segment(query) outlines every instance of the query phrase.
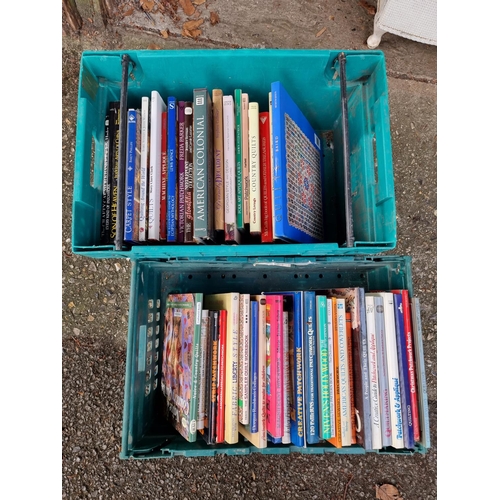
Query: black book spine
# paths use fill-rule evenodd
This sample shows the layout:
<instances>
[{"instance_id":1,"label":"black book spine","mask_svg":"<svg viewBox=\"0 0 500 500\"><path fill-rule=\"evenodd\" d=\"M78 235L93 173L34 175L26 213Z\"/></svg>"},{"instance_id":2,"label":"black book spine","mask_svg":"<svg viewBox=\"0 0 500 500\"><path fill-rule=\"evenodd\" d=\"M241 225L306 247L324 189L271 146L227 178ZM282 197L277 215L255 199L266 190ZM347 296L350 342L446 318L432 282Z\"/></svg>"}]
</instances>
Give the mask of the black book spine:
<instances>
[{"instance_id":1,"label":"black book spine","mask_svg":"<svg viewBox=\"0 0 500 500\"><path fill-rule=\"evenodd\" d=\"M116 236L117 225L117 212L118 208L117 204L118 200L118 163L119 157L118 153L119 145L119 128L120 118L119 101L114 101L110 103L109 113L110 123L110 141L109 145L110 159L109 165L110 175L110 228L108 244L113 244Z\"/></svg>"},{"instance_id":2,"label":"black book spine","mask_svg":"<svg viewBox=\"0 0 500 500\"><path fill-rule=\"evenodd\" d=\"M209 411L209 438L211 443L216 444L217 411L217 397L218 375L218 361L219 339L219 316L218 311L210 311L212 331L211 344L211 363L210 386Z\"/></svg>"},{"instance_id":3,"label":"black book spine","mask_svg":"<svg viewBox=\"0 0 500 500\"><path fill-rule=\"evenodd\" d=\"M101 224L100 243L104 245L108 244L109 240L110 228L110 170L109 166L110 152L109 143L110 131L110 123L109 114L107 114L105 119L104 130L104 143L103 166L102 196L101 219Z\"/></svg>"}]
</instances>

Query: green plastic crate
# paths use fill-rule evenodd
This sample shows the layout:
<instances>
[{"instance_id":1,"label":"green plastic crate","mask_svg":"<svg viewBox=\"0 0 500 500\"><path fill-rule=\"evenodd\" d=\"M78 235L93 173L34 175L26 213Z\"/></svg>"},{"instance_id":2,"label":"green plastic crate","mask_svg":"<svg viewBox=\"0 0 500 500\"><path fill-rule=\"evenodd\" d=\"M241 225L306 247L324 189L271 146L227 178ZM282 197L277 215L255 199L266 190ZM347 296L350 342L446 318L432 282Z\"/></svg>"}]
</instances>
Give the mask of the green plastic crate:
<instances>
[{"instance_id":1,"label":"green plastic crate","mask_svg":"<svg viewBox=\"0 0 500 500\"><path fill-rule=\"evenodd\" d=\"M325 442L301 448L291 445L274 445L268 442L268 448L258 449L241 437L237 444L208 446L199 434L196 442L190 444L168 424L163 413L165 401L161 391L161 360L163 340L164 297L171 292L188 292L219 293L233 291L245 293L259 293L263 291L306 290L346 286L363 286L366 291L407 288L412 297L411 257L368 257L342 256L313 259L285 257L272 259L236 258L220 262L209 259L201 259L187 262L178 260L133 262L132 271L130 309L124 404L121 458L167 458L179 455L190 457L213 456L217 454L244 455L251 453L284 454L295 452L314 454L330 453L349 454L365 454L365 450L357 445L338 449L329 443ZM430 443L417 444L416 450L398 450L390 448L376 453L407 454L418 452L425 453ZM425 382L425 371L417 374ZM428 427L428 414L423 418Z\"/></svg>"},{"instance_id":2,"label":"green plastic crate","mask_svg":"<svg viewBox=\"0 0 500 500\"><path fill-rule=\"evenodd\" d=\"M194 87L220 88L226 93L233 93L235 88L242 88L259 103L260 109L267 109L271 82L280 80L306 116L323 141L326 200L327 239L323 244L259 244L232 246L226 245L142 245L119 251L111 245L103 246L99 244L102 183L104 120L108 102L120 99L123 51L97 52L84 52L81 61L79 88L72 227L72 253L98 258L126 257L133 260L176 257L299 256L357 255L379 253L394 249L396 245L396 214L391 145L387 79L384 55L378 51L345 51L348 103L353 224L355 242L353 247L345 246L345 212L343 178L343 153L340 86L337 58L339 50L230 49L217 50L127 51L132 63L128 81L128 107L140 107L140 98L157 89L162 96L173 95L182 100L191 99Z\"/></svg>"}]
</instances>

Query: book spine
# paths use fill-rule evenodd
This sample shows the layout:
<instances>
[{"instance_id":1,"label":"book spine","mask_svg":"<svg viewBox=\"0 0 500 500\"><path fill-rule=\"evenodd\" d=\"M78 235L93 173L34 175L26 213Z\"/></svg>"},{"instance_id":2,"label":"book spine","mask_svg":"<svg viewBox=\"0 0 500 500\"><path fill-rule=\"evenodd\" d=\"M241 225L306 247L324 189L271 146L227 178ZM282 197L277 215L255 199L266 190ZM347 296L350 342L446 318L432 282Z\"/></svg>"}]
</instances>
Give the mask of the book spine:
<instances>
[{"instance_id":1,"label":"book spine","mask_svg":"<svg viewBox=\"0 0 500 500\"><path fill-rule=\"evenodd\" d=\"M408 372L408 363L405 339L404 316L402 301L402 296L398 293L394 293L394 309L396 333L396 343L397 347L398 363L401 391L401 403L403 427L403 437L404 447L408 449L414 448L414 442L413 423L410 398L410 386Z\"/></svg>"},{"instance_id":2,"label":"book spine","mask_svg":"<svg viewBox=\"0 0 500 500\"><path fill-rule=\"evenodd\" d=\"M201 411L204 412L202 424L202 428L200 432L203 438L207 444L213 444L216 442L212 440L211 432L212 424L212 418L211 414L212 410L212 388L215 387L215 398L214 402L216 403L216 379L213 381L213 374L212 370L213 366L213 341L214 319L214 311L206 310L207 319L206 320L207 325L205 365L205 380L204 384L201 384L200 391L204 391L204 409L202 406ZM204 322L205 309L202 312L202 327Z\"/></svg>"},{"instance_id":3,"label":"book spine","mask_svg":"<svg viewBox=\"0 0 500 500\"><path fill-rule=\"evenodd\" d=\"M214 223L216 231L224 231L224 145L223 140L224 136L223 119L223 109L222 98L223 94L221 89L215 89L212 91L213 109L213 124L214 146Z\"/></svg>"},{"instance_id":4,"label":"book spine","mask_svg":"<svg viewBox=\"0 0 500 500\"><path fill-rule=\"evenodd\" d=\"M332 300L328 297L326 306L327 308L327 330L328 334L327 338L328 346L328 379L330 399L330 409L331 431L331 438L335 437L336 431L336 420L335 397L335 373L334 356L336 352L334 348L333 319L334 318L333 311L333 305Z\"/></svg>"},{"instance_id":5,"label":"book spine","mask_svg":"<svg viewBox=\"0 0 500 500\"><path fill-rule=\"evenodd\" d=\"M184 243L193 243L194 216L193 213L194 208L193 199L193 177L194 173L193 156L193 113L192 102L186 102L185 111L185 226Z\"/></svg>"},{"instance_id":6,"label":"book spine","mask_svg":"<svg viewBox=\"0 0 500 500\"><path fill-rule=\"evenodd\" d=\"M185 111L186 101L178 101L178 168L177 183L178 187L177 200L177 211L178 215L177 228L177 242L184 242L185 230L185 141Z\"/></svg>"},{"instance_id":7,"label":"book spine","mask_svg":"<svg viewBox=\"0 0 500 500\"><path fill-rule=\"evenodd\" d=\"M226 356L227 318L227 310L219 310L219 337L218 368L217 407L217 420L216 443L223 443L225 439L225 404L226 382Z\"/></svg>"},{"instance_id":8,"label":"book spine","mask_svg":"<svg viewBox=\"0 0 500 500\"><path fill-rule=\"evenodd\" d=\"M239 371L238 382L238 419L241 424L248 425L250 418L250 381L249 377L250 371L250 294L240 294L239 329L239 358L238 367Z\"/></svg>"},{"instance_id":9,"label":"book spine","mask_svg":"<svg viewBox=\"0 0 500 500\"><path fill-rule=\"evenodd\" d=\"M242 160L243 182L243 218L245 227L249 225L250 221L250 191L249 168L249 134L248 130L249 124L248 120L249 102L249 95L246 93L242 93L242 115L241 119L242 123Z\"/></svg>"},{"instance_id":10,"label":"book spine","mask_svg":"<svg viewBox=\"0 0 500 500\"><path fill-rule=\"evenodd\" d=\"M101 213L101 224L100 243L104 245L108 244L109 240L110 214L110 179L109 175L110 169L109 170L110 132L110 118L108 113L105 118L104 127L104 141L103 164L102 202Z\"/></svg>"},{"instance_id":11,"label":"book spine","mask_svg":"<svg viewBox=\"0 0 500 500\"><path fill-rule=\"evenodd\" d=\"M141 157L140 180L140 200L139 223L139 241L143 242L147 241L148 215L148 209L149 205L148 198L148 193L149 177L148 173L149 167L149 124L150 116L149 97L143 96L141 102Z\"/></svg>"},{"instance_id":12,"label":"book spine","mask_svg":"<svg viewBox=\"0 0 500 500\"><path fill-rule=\"evenodd\" d=\"M197 430L203 431L205 427L205 420L207 416L207 399L206 397L207 393L206 389L207 383L207 357L209 328L209 311L206 309L202 309L201 314L201 324L200 347L200 377L198 405L198 409Z\"/></svg>"},{"instance_id":13,"label":"book spine","mask_svg":"<svg viewBox=\"0 0 500 500\"><path fill-rule=\"evenodd\" d=\"M408 366L409 392L409 397L411 406L414 440L417 443L420 439L420 425L418 412L417 389L415 366L415 357L413 341L412 324L410 302L408 290L401 290L404 319L405 343Z\"/></svg>"},{"instance_id":14,"label":"book spine","mask_svg":"<svg viewBox=\"0 0 500 500\"><path fill-rule=\"evenodd\" d=\"M391 419L391 423L392 437L391 435L392 446L397 449L404 448L403 431L403 424L401 398L401 385L399 377L399 372L397 350L394 311L394 301L392 293L383 293L385 330L386 343L387 365Z\"/></svg>"},{"instance_id":15,"label":"book spine","mask_svg":"<svg viewBox=\"0 0 500 500\"><path fill-rule=\"evenodd\" d=\"M272 224L272 203L271 194L272 190L271 179L271 174L270 151L272 147L270 143L269 112L260 112L259 117L260 156L260 176L261 198L261 243L269 243L273 241Z\"/></svg>"},{"instance_id":16,"label":"book spine","mask_svg":"<svg viewBox=\"0 0 500 500\"><path fill-rule=\"evenodd\" d=\"M196 440L198 416L198 403L200 388L200 374L201 350L201 332L202 310L203 299L201 293L194 294L195 300L195 323L193 335L193 344L192 367L191 373L192 378L191 383L191 394L189 428L188 440L192 442Z\"/></svg>"},{"instance_id":17,"label":"book spine","mask_svg":"<svg viewBox=\"0 0 500 500\"><path fill-rule=\"evenodd\" d=\"M260 175L260 152L259 129L259 106L257 102L250 102L248 114L249 128L249 166L250 188L250 233L254 235L261 235L261 198Z\"/></svg>"},{"instance_id":18,"label":"book spine","mask_svg":"<svg viewBox=\"0 0 500 500\"><path fill-rule=\"evenodd\" d=\"M318 373L319 403L319 431L321 439L328 439L332 437L331 428L330 398L329 381L328 341L328 330L326 304L327 300L325 295L316 295L316 320L318 336L317 350L319 368Z\"/></svg>"},{"instance_id":19,"label":"book spine","mask_svg":"<svg viewBox=\"0 0 500 500\"><path fill-rule=\"evenodd\" d=\"M124 207L125 211L124 216L124 235L123 240L126 242L133 242L133 236L134 213L135 165L136 137L136 125L137 115L135 109L129 109L127 113L127 169L125 183L125 200Z\"/></svg>"},{"instance_id":20,"label":"book spine","mask_svg":"<svg viewBox=\"0 0 500 500\"><path fill-rule=\"evenodd\" d=\"M194 151L193 155L194 169L193 190L194 214L194 240L199 243L205 243L213 240L213 166L212 105L210 94L204 89L194 89L193 110L194 114L193 135Z\"/></svg>"},{"instance_id":21,"label":"book spine","mask_svg":"<svg viewBox=\"0 0 500 500\"><path fill-rule=\"evenodd\" d=\"M210 383L206 385L209 389L209 397L207 398L209 402L208 415L208 441L211 445L216 443L217 408L217 396L218 374L218 361L219 339L219 316L218 311L209 310L210 337L210 372Z\"/></svg>"},{"instance_id":22,"label":"book spine","mask_svg":"<svg viewBox=\"0 0 500 500\"><path fill-rule=\"evenodd\" d=\"M141 109L136 109L136 128L135 151L134 158L135 156L134 173L134 188L133 211L133 215L132 240L135 242L139 242L140 212L140 199L141 177L141 138L142 134L141 129Z\"/></svg>"},{"instance_id":23,"label":"book spine","mask_svg":"<svg viewBox=\"0 0 500 500\"><path fill-rule=\"evenodd\" d=\"M168 170L168 113L164 110L161 114L161 154L160 195L160 212L159 210L160 218L159 224L160 234L160 240L166 240L167 234L167 192Z\"/></svg>"},{"instance_id":24,"label":"book spine","mask_svg":"<svg viewBox=\"0 0 500 500\"><path fill-rule=\"evenodd\" d=\"M305 363L305 382L306 422L306 439L308 444L314 444L319 442L319 436L318 419L319 417L317 375L316 321L315 300L315 293L312 291L304 291L304 341L307 359Z\"/></svg>"},{"instance_id":25,"label":"book spine","mask_svg":"<svg viewBox=\"0 0 500 500\"><path fill-rule=\"evenodd\" d=\"M225 422L225 441L229 444L234 444L238 442L238 348L239 326L239 293L231 293L231 299L232 303L228 312L227 324L228 322L226 342L226 369Z\"/></svg>"},{"instance_id":26,"label":"book spine","mask_svg":"<svg viewBox=\"0 0 500 500\"><path fill-rule=\"evenodd\" d=\"M243 177L242 154L242 93L241 89L236 89L234 92L235 127L235 160L236 182L236 223L237 229L242 230L244 229L243 188Z\"/></svg>"},{"instance_id":27,"label":"book spine","mask_svg":"<svg viewBox=\"0 0 500 500\"><path fill-rule=\"evenodd\" d=\"M283 431L282 444L291 444L290 423L290 402L291 396L290 392L291 390L289 354L289 345L290 332L289 315L288 311L283 311L282 317L283 317L282 321L283 327L282 326L283 349L284 354L283 361Z\"/></svg>"},{"instance_id":28,"label":"book spine","mask_svg":"<svg viewBox=\"0 0 500 500\"><path fill-rule=\"evenodd\" d=\"M236 188L235 183L236 175L235 152L235 135L234 130L235 126L234 115L234 103L232 95L225 95L223 99L224 155L224 193L225 197L224 201L225 215L225 241L229 243L238 241L239 233L236 226Z\"/></svg>"},{"instance_id":29,"label":"book spine","mask_svg":"<svg viewBox=\"0 0 500 500\"><path fill-rule=\"evenodd\" d=\"M349 362L349 358L347 341L345 299L341 298L337 298L337 314L338 336L339 373L340 377L340 394L341 416L341 437L342 447L352 445L350 391Z\"/></svg>"},{"instance_id":30,"label":"book spine","mask_svg":"<svg viewBox=\"0 0 500 500\"><path fill-rule=\"evenodd\" d=\"M274 198L274 146L273 123L273 109L272 92L270 92L268 97L269 101L269 142L270 176L269 181L270 182L271 200L271 223L273 240L274 240L275 230L275 221Z\"/></svg>"},{"instance_id":31,"label":"book spine","mask_svg":"<svg viewBox=\"0 0 500 500\"><path fill-rule=\"evenodd\" d=\"M414 335L413 342L415 353L417 387L418 391L420 431L420 438L419 442L426 448L430 448L430 426L428 414L428 404L427 387L425 369L423 344L421 318L420 313L420 302L417 297L413 297L411 301L412 325Z\"/></svg>"},{"instance_id":32,"label":"book spine","mask_svg":"<svg viewBox=\"0 0 500 500\"><path fill-rule=\"evenodd\" d=\"M110 130L110 150L112 150L112 161L110 162L111 174L111 194L110 225L110 243L114 242L116 237L117 225L118 195L118 183L119 161L120 122L120 109L119 102L112 102L112 112L110 109L110 126L112 127Z\"/></svg>"},{"instance_id":33,"label":"book spine","mask_svg":"<svg viewBox=\"0 0 500 500\"><path fill-rule=\"evenodd\" d=\"M366 326L368 346L368 359L369 371L370 393L371 416L372 444L372 449L377 450L382 449L382 434L380 408L379 383L377 356L377 340L375 321L375 311L374 298L371 296L365 296L366 318Z\"/></svg>"},{"instance_id":34,"label":"book spine","mask_svg":"<svg viewBox=\"0 0 500 500\"><path fill-rule=\"evenodd\" d=\"M384 311L383 299L380 297L374 297L377 352L377 360L379 380L380 394L381 431L382 435L382 447L391 446L392 442L392 433L391 418L389 396L389 383L387 367L386 339L385 334Z\"/></svg>"},{"instance_id":35,"label":"book spine","mask_svg":"<svg viewBox=\"0 0 500 500\"><path fill-rule=\"evenodd\" d=\"M167 154L168 169L167 182L167 242L177 242L178 205L177 202L178 187L177 176L177 161L178 157L177 148L178 116L177 101L175 97L168 97L167 101L168 123Z\"/></svg>"},{"instance_id":36,"label":"book spine","mask_svg":"<svg viewBox=\"0 0 500 500\"><path fill-rule=\"evenodd\" d=\"M351 313L347 310L345 314L346 320L347 351L349 371L350 406L351 404L351 444L356 444L356 437L357 423L359 416L357 417L355 405L354 392L355 394L354 381L353 352L352 343L352 328Z\"/></svg>"},{"instance_id":37,"label":"book spine","mask_svg":"<svg viewBox=\"0 0 500 500\"><path fill-rule=\"evenodd\" d=\"M259 408L258 402L259 394L259 303L255 300L251 300L251 318L250 322L251 336L251 353L250 358L251 362L250 381L251 394L250 397L250 432L254 433L258 432Z\"/></svg>"}]
</instances>

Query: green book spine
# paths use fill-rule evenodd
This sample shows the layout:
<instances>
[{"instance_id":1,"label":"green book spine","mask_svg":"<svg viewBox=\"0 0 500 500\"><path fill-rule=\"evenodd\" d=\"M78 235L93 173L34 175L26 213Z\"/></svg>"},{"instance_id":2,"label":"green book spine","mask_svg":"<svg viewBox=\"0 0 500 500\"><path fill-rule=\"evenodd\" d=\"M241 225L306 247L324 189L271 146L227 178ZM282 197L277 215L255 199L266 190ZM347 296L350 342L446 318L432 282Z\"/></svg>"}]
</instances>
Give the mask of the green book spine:
<instances>
[{"instance_id":1,"label":"green book spine","mask_svg":"<svg viewBox=\"0 0 500 500\"><path fill-rule=\"evenodd\" d=\"M242 135L242 89L236 89L234 97L235 105L235 149L236 171L236 221L238 229L243 230L244 228L244 216L243 193L243 173L242 150L242 144L243 140Z\"/></svg>"}]
</instances>

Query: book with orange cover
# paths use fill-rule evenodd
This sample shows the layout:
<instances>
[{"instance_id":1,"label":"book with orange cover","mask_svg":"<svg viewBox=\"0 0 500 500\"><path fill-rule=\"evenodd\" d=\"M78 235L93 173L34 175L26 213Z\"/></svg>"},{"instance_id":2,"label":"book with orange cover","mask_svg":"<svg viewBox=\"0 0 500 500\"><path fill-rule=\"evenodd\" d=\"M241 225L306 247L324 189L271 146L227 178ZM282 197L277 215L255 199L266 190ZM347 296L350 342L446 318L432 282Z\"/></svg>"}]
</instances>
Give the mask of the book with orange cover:
<instances>
[{"instance_id":1,"label":"book with orange cover","mask_svg":"<svg viewBox=\"0 0 500 500\"><path fill-rule=\"evenodd\" d=\"M334 368L335 390L334 394L335 406L335 437L326 440L337 448L342 448L341 410L340 405L340 374L339 370L338 345L337 307L337 299L334 297L328 297L332 302L332 314L333 336L334 355L333 359L334 363Z\"/></svg>"}]
</instances>

